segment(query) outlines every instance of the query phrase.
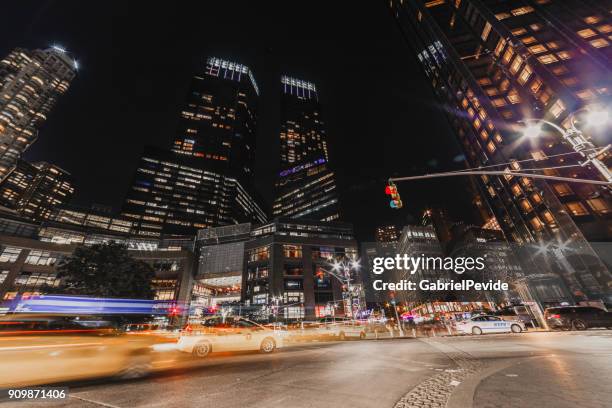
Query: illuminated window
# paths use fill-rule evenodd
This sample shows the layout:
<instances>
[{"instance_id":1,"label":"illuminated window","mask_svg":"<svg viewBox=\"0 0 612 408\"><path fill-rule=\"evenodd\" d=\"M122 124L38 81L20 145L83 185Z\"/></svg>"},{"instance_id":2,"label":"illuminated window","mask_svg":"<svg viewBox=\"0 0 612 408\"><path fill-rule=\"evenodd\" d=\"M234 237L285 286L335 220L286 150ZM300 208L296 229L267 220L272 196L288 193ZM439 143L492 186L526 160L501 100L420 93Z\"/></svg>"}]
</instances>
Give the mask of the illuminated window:
<instances>
[{"instance_id":1,"label":"illuminated window","mask_svg":"<svg viewBox=\"0 0 612 408\"><path fill-rule=\"evenodd\" d=\"M516 197L521 195L522 194L522 190L520 186L518 184L514 184L513 186L512 184L511 190L514 196Z\"/></svg>"},{"instance_id":2,"label":"illuminated window","mask_svg":"<svg viewBox=\"0 0 612 408\"><path fill-rule=\"evenodd\" d=\"M535 37L531 36L527 37L524 38L520 40L526 45L532 44L537 41Z\"/></svg>"},{"instance_id":3,"label":"illuminated window","mask_svg":"<svg viewBox=\"0 0 612 408\"><path fill-rule=\"evenodd\" d=\"M503 50L506 44L506 42L504 39L500 39L498 42L498 43L495 50L495 55L499 56Z\"/></svg>"},{"instance_id":4,"label":"illuminated window","mask_svg":"<svg viewBox=\"0 0 612 408\"><path fill-rule=\"evenodd\" d=\"M541 213L541 215L545 222L550 225L555 224L555 222L554 217L553 217L551 212L547 210Z\"/></svg>"},{"instance_id":5,"label":"illuminated window","mask_svg":"<svg viewBox=\"0 0 612 408\"><path fill-rule=\"evenodd\" d=\"M482 130L480 133L480 136L483 141L486 141L488 138L488 134L486 130Z\"/></svg>"},{"instance_id":6,"label":"illuminated window","mask_svg":"<svg viewBox=\"0 0 612 408\"><path fill-rule=\"evenodd\" d=\"M542 85L542 81L535 77L530 86L530 89L532 93L537 94L539 91Z\"/></svg>"},{"instance_id":7,"label":"illuminated window","mask_svg":"<svg viewBox=\"0 0 612 408\"><path fill-rule=\"evenodd\" d=\"M517 8L511 11L511 13L515 16L523 15L529 13L533 12L534 10L532 7L528 6L522 6L524 7Z\"/></svg>"},{"instance_id":8,"label":"illuminated window","mask_svg":"<svg viewBox=\"0 0 612 408\"><path fill-rule=\"evenodd\" d=\"M283 245L283 252L285 257L288 258L301 258L302 256L302 246L298 245Z\"/></svg>"},{"instance_id":9,"label":"illuminated window","mask_svg":"<svg viewBox=\"0 0 612 408\"><path fill-rule=\"evenodd\" d=\"M270 250L269 246L264 246L266 247L261 247L248 250L247 255L248 253L248 258L250 262L266 260L269 259L270 254Z\"/></svg>"},{"instance_id":10,"label":"illuminated window","mask_svg":"<svg viewBox=\"0 0 612 408\"><path fill-rule=\"evenodd\" d=\"M583 38L589 38L596 35L596 32L593 30L589 28L587 29L585 29L577 31L577 34Z\"/></svg>"},{"instance_id":11,"label":"illuminated window","mask_svg":"<svg viewBox=\"0 0 612 408\"><path fill-rule=\"evenodd\" d=\"M535 45L528 48L531 53L533 54L537 54L542 53L547 51L547 49L545 46L538 44L539 45Z\"/></svg>"},{"instance_id":12,"label":"illuminated window","mask_svg":"<svg viewBox=\"0 0 612 408\"><path fill-rule=\"evenodd\" d=\"M557 56L562 60L567 60L572 58L572 54L568 51L561 51L557 53Z\"/></svg>"},{"instance_id":13,"label":"illuminated window","mask_svg":"<svg viewBox=\"0 0 612 408\"><path fill-rule=\"evenodd\" d=\"M580 202L570 202L572 203L567 203L566 206L568 210L571 214L575 216L579 216L588 215L588 211L584 205Z\"/></svg>"},{"instance_id":14,"label":"illuminated window","mask_svg":"<svg viewBox=\"0 0 612 408\"><path fill-rule=\"evenodd\" d=\"M547 47L552 50L560 49L559 48L559 43L555 41L551 41L551 42L546 43Z\"/></svg>"},{"instance_id":15,"label":"illuminated window","mask_svg":"<svg viewBox=\"0 0 612 408\"><path fill-rule=\"evenodd\" d=\"M598 38L591 41L590 42L591 45L596 48L600 48L607 47L609 44L610 43L606 40L602 38Z\"/></svg>"},{"instance_id":16,"label":"illuminated window","mask_svg":"<svg viewBox=\"0 0 612 408\"><path fill-rule=\"evenodd\" d=\"M565 110L565 106L561 100L559 99L550 109L550 113L556 118L558 118Z\"/></svg>"},{"instance_id":17,"label":"illuminated window","mask_svg":"<svg viewBox=\"0 0 612 408\"><path fill-rule=\"evenodd\" d=\"M574 193L573 192L567 183L560 183L558 184L554 184L553 187L556 192L559 196L566 196L571 195Z\"/></svg>"},{"instance_id":18,"label":"illuminated window","mask_svg":"<svg viewBox=\"0 0 612 408\"><path fill-rule=\"evenodd\" d=\"M478 130L479 128L480 130L481 125L482 125L480 120L477 118L476 118L473 123L475 128Z\"/></svg>"},{"instance_id":19,"label":"illuminated window","mask_svg":"<svg viewBox=\"0 0 612 408\"><path fill-rule=\"evenodd\" d=\"M494 96L498 95L499 91L494 87L489 87L491 88L488 88L484 91L486 92L488 96Z\"/></svg>"},{"instance_id":20,"label":"illuminated window","mask_svg":"<svg viewBox=\"0 0 612 408\"><path fill-rule=\"evenodd\" d=\"M530 220L530 224L531 224L534 230L539 231L543 229L544 227L544 223L537 217L535 217Z\"/></svg>"},{"instance_id":21,"label":"illuminated window","mask_svg":"<svg viewBox=\"0 0 612 408\"><path fill-rule=\"evenodd\" d=\"M22 250L23 249L19 248L7 246L0 249L0 262L5 262L12 263L16 262L16 261L20 254Z\"/></svg>"},{"instance_id":22,"label":"illuminated window","mask_svg":"<svg viewBox=\"0 0 612 408\"><path fill-rule=\"evenodd\" d=\"M492 141L489 141L488 145L487 143L487 149L492 155L496 150L495 144Z\"/></svg>"},{"instance_id":23,"label":"illuminated window","mask_svg":"<svg viewBox=\"0 0 612 408\"><path fill-rule=\"evenodd\" d=\"M538 57L538 59L539 61L544 64L550 64L558 61L558 59L552 54L549 54Z\"/></svg>"},{"instance_id":24,"label":"illuminated window","mask_svg":"<svg viewBox=\"0 0 612 408\"><path fill-rule=\"evenodd\" d=\"M612 32L612 25L608 24L603 25L599 26L596 29L602 33L607 34L611 32Z\"/></svg>"},{"instance_id":25,"label":"illuminated window","mask_svg":"<svg viewBox=\"0 0 612 408\"><path fill-rule=\"evenodd\" d=\"M525 213L531 212L533 209L533 208L531 204L528 200L524 199L523 198L520 202L520 206Z\"/></svg>"},{"instance_id":26,"label":"illuminated window","mask_svg":"<svg viewBox=\"0 0 612 408\"><path fill-rule=\"evenodd\" d=\"M507 79L506 79L502 81L499 87L502 92L504 92L508 89L510 85L510 81Z\"/></svg>"},{"instance_id":27,"label":"illuminated window","mask_svg":"<svg viewBox=\"0 0 612 408\"><path fill-rule=\"evenodd\" d=\"M510 71L514 74L516 74L520 68L523 62L523 59L519 56L517 55L512 63L510 67Z\"/></svg>"},{"instance_id":28,"label":"illuminated window","mask_svg":"<svg viewBox=\"0 0 612 408\"><path fill-rule=\"evenodd\" d=\"M510 103L515 104L520 103L521 101L520 97L516 89L513 89L508 93L507 98Z\"/></svg>"},{"instance_id":29,"label":"illuminated window","mask_svg":"<svg viewBox=\"0 0 612 408\"><path fill-rule=\"evenodd\" d=\"M490 33L492 27L490 23L488 22L487 21L482 32L481 37L483 41L486 41Z\"/></svg>"},{"instance_id":30,"label":"illuminated window","mask_svg":"<svg viewBox=\"0 0 612 408\"><path fill-rule=\"evenodd\" d=\"M583 19L585 23L590 24L595 24L601 21L601 17L597 16L589 16Z\"/></svg>"},{"instance_id":31,"label":"illuminated window","mask_svg":"<svg viewBox=\"0 0 612 408\"><path fill-rule=\"evenodd\" d=\"M518 82L522 85L524 85L529 79L530 78L533 71L527 64L521 73L518 78Z\"/></svg>"},{"instance_id":32,"label":"illuminated window","mask_svg":"<svg viewBox=\"0 0 612 408\"><path fill-rule=\"evenodd\" d=\"M533 181L530 179L526 177L522 177L520 180L521 184L525 187L529 187L533 186Z\"/></svg>"},{"instance_id":33,"label":"illuminated window","mask_svg":"<svg viewBox=\"0 0 612 408\"><path fill-rule=\"evenodd\" d=\"M512 48L508 48L504 54L503 59L504 63L509 63L511 59L514 54L514 52Z\"/></svg>"},{"instance_id":34,"label":"illuminated window","mask_svg":"<svg viewBox=\"0 0 612 408\"><path fill-rule=\"evenodd\" d=\"M487 114L485 110L483 108L479 108L481 109L478 109L478 114L481 119L484 120L487 118Z\"/></svg>"},{"instance_id":35,"label":"illuminated window","mask_svg":"<svg viewBox=\"0 0 612 408\"><path fill-rule=\"evenodd\" d=\"M504 141L503 140L501 136L498 132L496 132L494 138L497 143L500 144Z\"/></svg>"},{"instance_id":36,"label":"illuminated window","mask_svg":"<svg viewBox=\"0 0 612 408\"><path fill-rule=\"evenodd\" d=\"M491 101L493 105L497 107L501 107L507 105L506 101L502 98L496 98L498 99L494 99Z\"/></svg>"},{"instance_id":37,"label":"illuminated window","mask_svg":"<svg viewBox=\"0 0 612 408\"><path fill-rule=\"evenodd\" d=\"M479 84L483 86L489 85L491 84L491 80L489 78L485 77L484 78L480 78L478 81Z\"/></svg>"},{"instance_id":38,"label":"illuminated window","mask_svg":"<svg viewBox=\"0 0 612 408\"><path fill-rule=\"evenodd\" d=\"M529 26L532 31L536 32L540 30L543 27L542 24L536 23L534 23Z\"/></svg>"},{"instance_id":39,"label":"illuminated window","mask_svg":"<svg viewBox=\"0 0 612 408\"><path fill-rule=\"evenodd\" d=\"M542 203L542 199L541 196L537 193L533 193L531 197L534 203L538 204Z\"/></svg>"},{"instance_id":40,"label":"illuminated window","mask_svg":"<svg viewBox=\"0 0 612 408\"><path fill-rule=\"evenodd\" d=\"M525 28L521 27L511 30L512 34L516 36L519 36L526 33L528 31Z\"/></svg>"},{"instance_id":41,"label":"illuminated window","mask_svg":"<svg viewBox=\"0 0 612 408\"><path fill-rule=\"evenodd\" d=\"M499 21L506 19L512 16L509 13L503 12L495 15L495 16L498 20Z\"/></svg>"},{"instance_id":42,"label":"illuminated window","mask_svg":"<svg viewBox=\"0 0 612 408\"><path fill-rule=\"evenodd\" d=\"M606 214L611 212L611 208L605 200L601 198L596 198L587 200L588 204L594 212L601 214Z\"/></svg>"}]
</instances>

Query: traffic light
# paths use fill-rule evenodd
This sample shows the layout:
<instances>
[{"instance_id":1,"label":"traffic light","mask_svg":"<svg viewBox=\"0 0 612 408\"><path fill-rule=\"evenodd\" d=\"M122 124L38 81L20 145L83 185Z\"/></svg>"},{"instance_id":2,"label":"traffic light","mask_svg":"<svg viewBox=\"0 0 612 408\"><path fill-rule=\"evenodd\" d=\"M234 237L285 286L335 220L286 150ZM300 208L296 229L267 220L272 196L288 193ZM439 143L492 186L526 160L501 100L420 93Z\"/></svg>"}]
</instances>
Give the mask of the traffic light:
<instances>
[{"instance_id":1,"label":"traffic light","mask_svg":"<svg viewBox=\"0 0 612 408\"><path fill-rule=\"evenodd\" d=\"M389 180L387 185L385 189L385 194L389 195L390 197L390 207L394 209L398 209L402 208L403 204L402 202L396 186L394 182L390 180Z\"/></svg>"}]
</instances>

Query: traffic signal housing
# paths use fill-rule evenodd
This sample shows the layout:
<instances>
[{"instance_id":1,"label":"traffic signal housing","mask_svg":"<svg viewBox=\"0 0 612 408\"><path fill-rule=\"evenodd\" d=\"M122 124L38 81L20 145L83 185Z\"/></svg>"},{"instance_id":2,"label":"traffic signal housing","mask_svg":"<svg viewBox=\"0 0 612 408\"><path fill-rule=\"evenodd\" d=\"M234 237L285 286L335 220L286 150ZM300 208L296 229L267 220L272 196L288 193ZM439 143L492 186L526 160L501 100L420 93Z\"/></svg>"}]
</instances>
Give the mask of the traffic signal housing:
<instances>
[{"instance_id":1,"label":"traffic signal housing","mask_svg":"<svg viewBox=\"0 0 612 408\"><path fill-rule=\"evenodd\" d=\"M398 192L397 187L393 181L389 180L387 185L385 189L385 194L389 195L390 197L390 204L389 202L390 207L394 209L398 209L402 208L403 204L401 200L400 196Z\"/></svg>"}]
</instances>

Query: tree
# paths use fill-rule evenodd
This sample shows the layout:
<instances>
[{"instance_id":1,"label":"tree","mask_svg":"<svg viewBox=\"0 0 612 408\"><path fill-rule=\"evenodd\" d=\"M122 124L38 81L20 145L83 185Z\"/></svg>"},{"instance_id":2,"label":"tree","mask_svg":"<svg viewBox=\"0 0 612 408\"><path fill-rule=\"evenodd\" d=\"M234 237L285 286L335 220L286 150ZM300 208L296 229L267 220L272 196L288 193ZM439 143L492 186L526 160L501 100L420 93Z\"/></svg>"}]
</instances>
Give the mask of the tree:
<instances>
[{"instance_id":1,"label":"tree","mask_svg":"<svg viewBox=\"0 0 612 408\"><path fill-rule=\"evenodd\" d=\"M102 297L152 299L154 292L150 284L156 272L149 264L133 258L124 245L112 241L108 243L77 247L73 254L61 262L58 267L58 278L62 278L61 289L64 293Z\"/></svg>"}]
</instances>

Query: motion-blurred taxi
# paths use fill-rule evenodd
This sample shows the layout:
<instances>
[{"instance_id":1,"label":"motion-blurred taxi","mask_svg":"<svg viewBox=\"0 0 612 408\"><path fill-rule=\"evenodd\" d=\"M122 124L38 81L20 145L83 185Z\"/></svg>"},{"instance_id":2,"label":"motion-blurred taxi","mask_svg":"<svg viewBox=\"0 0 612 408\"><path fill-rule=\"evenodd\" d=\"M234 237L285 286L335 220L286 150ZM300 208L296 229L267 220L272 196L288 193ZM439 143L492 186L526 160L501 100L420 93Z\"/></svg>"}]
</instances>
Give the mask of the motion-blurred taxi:
<instances>
[{"instance_id":1,"label":"motion-blurred taxi","mask_svg":"<svg viewBox=\"0 0 612 408\"><path fill-rule=\"evenodd\" d=\"M215 316L204 319L199 323L190 323L181 333L177 345L178 350L189 353L198 358L205 358L212 352L241 351L260 351L264 353L270 353L283 346L284 338L284 332L270 329L242 317L226 316Z\"/></svg>"},{"instance_id":2,"label":"motion-blurred taxi","mask_svg":"<svg viewBox=\"0 0 612 408\"><path fill-rule=\"evenodd\" d=\"M73 317L28 315L11 315L0 318L0 387L21 386L51 383L106 376L116 376L122 378L137 378L148 374L151 367L151 338L143 336L127 336L110 327L94 327L80 324Z\"/></svg>"}]
</instances>

